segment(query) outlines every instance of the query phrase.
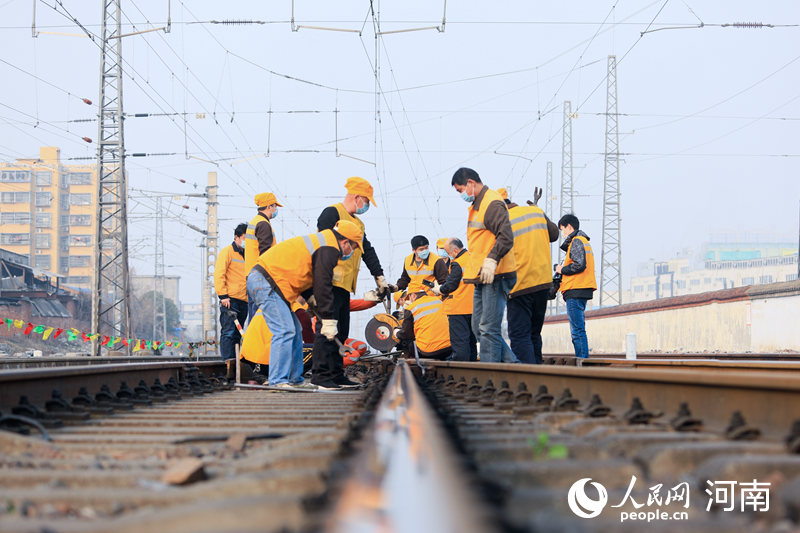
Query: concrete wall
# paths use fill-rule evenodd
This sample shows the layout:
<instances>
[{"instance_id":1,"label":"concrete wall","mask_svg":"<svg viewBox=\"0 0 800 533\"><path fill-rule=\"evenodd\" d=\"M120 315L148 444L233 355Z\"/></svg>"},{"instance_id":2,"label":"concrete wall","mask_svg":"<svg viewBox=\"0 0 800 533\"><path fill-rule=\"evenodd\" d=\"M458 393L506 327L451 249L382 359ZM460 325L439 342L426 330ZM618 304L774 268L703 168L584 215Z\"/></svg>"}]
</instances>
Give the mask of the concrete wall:
<instances>
[{"instance_id":1,"label":"concrete wall","mask_svg":"<svg viewBox=\"0 0 800 533\"><path fill-rule=\"evenodd\" d=\"M614 353L624 352L626 333L636 333L638 352L761 352L800 351L800 283L795 281L747 288L740 288L603 309L587 312L586 326L591 354ZM544 353L573 353L568 321L564 315L547 319L543 331Z\"/></svg>"}]
</instances>

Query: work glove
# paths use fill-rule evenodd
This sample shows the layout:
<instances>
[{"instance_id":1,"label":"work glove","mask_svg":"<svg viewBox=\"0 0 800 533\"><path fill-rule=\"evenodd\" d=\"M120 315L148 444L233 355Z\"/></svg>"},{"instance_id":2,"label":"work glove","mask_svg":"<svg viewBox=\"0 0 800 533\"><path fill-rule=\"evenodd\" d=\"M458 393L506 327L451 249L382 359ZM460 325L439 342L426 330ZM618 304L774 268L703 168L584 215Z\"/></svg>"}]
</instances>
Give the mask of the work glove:
<instances>
[{"instance_id":1,"label":"work glove","mask_svg":"<svg viewBox=\"0 0 800 533\"><path fill-rule=\"evenodd\" d=\"M431 289L432 293L437 296L441 296L440 283L439 285L438 281L434 281L433 287Z\"/></svg>"},{"instance_id":2,"label":"work glove","mask_svg":"<svg viewBox=\"0 0 800 533\"><path fill-rule=\"evenodd\" d=\"M497 261L493 259L487 257L484 261L481 267L479 275L480 282L483 284L489 284L493 283L497 266Z\"/></svg>"},{"instance_id":3,"label":"work glove","mask_svg":"<svg viewBox=\"0 0 800 533\"><path fill-rule=\"evenodd\" d=\"M320 334L324 336L328 341L333 341L336 336L338 332L337 324L339 320L333 319L323 319Z\"/></svg>"},{"instance_id":4,"label":"work glove","mask_svg":"<svg viewBox=\"0 0 800 533\"><path fill-rule=\"evenodd\" d=\"M376 292L379 298L382 298L392 293L397 291L396 285L389 284L386 280L384 275L382 275L375 278L377 286L377 290Z\"/></svg>"},{"instance_id":5,"label":"work glove","mask_svg":"<svg viewBox=\"0 0 800 533\"><path fill-rule=\"evenodd\" d=\"M363 298L366 301L372 302L376 302L380 301L380 298L378 297L377 290L371 290L364 293Z\"/></svg>"}]
</instances>

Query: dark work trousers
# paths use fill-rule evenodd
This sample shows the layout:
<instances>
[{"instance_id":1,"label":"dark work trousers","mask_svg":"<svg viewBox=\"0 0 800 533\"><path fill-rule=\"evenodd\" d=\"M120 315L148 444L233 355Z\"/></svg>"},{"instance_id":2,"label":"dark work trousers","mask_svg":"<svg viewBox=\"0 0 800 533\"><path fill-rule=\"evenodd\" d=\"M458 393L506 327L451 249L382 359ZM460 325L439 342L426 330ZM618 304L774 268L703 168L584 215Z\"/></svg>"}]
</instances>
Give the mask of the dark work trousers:
<instances>
[{"instance_id":1,"label":"dark work trousers","mask_svg":"<svg viewBox=\"0 0 800 533\"><path fill-rule=\"evenodd\" d=\"M420 358L425 358L439 360L446 360L451 355L452 351L451 347L447 347L433 352L426 352L419 349L419 354Z\"/></svg>"},{"instance_id":2,"label":"dark work trousers","mask_svg":"<svg viewBox=\"0 0 800 533\"><path fill-rule=\"evenodd\" d=\"M512 351L522 363L539 364L543 363L542 354L542 338L541 333L546 313L548 298L548 290L543 290L516 296L508 300L507 309L508 333Z\"/></svg>"},{"instance_id":3,"label":"dark work trousers","mask_svg":"<svg viewBox=\"0 0 800 533\"><path fill-rule=\"evenodd\" d=\"M448 315L450 341L451 343L452 354L449 360L460 361L477 361L477 353L476 338L471 327L471 315Z\"/></svg>"},{"instance_id":4,"label":"dark work trousers","mask_svg":"<svg viewBox=\"0 0 800 533\"><path fill-rule=\"evenodd\" d=\"M312 382L317 383L335 379L343 376L343 360L334 341L329 341L319 333L323 322L318 318L316 323L312 357ZM343 344L348 337L350 318L350 294L347 290L337 287L333 287L333 318L338 320L337 324L338 332L337 336Z\"/></svg>"},{"instance_id":5,"label":"dark work trousers","mask_svg":"<svg viewBox=\"0 0 800 533\"><path fill-rule=\"evenodd\" d=\"M240 325L244 325L247 318L248 302L246 301L230 298L230 309L220 305L220 324L221 328L220 335L220 352L223 360L235 359L235 344L241 344L241 336L232 318L229 316L228 311L235 311Z\"/></svg>"}]
</instances>

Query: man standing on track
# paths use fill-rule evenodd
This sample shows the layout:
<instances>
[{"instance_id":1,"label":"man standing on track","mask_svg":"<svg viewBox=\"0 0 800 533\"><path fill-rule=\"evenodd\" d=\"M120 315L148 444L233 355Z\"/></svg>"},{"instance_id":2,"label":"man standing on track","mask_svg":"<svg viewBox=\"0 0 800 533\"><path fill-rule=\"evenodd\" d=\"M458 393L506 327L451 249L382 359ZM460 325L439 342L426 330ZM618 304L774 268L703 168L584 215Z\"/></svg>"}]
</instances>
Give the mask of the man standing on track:
<instances>
[{"instance_id":1,"label":"man standing on track","mask_svg":"<svg viewBox=\"0 0 800 533\"><path fill-rule=\"evenodd\" d=\"M397 289L386 281L377 253L364 235L361 247L354 249L352 255L345 255L339 261L333 275L333 305L332 316L337 322L337 337L343 344L349 335L350 311L350 293L355 293L359 269L362 258L376 282L378 297L388 297ZM339 221L347 221L356 225L363 234L365 229L364 224L357 215L363 215L375 202L373 196L373 188L367 180L359 177L349 177L345 185L347 193L342 202L325 208L320 215L317 222L318 231L334 228ZM339 354L333 336L329 338L321 333L322 322L318 320L313 350L313 358L312 381L317 384L350 386L356 384L344 375L342 358Z\"/></svg>"},{"instance_id":2,"label":"man standing on track","mask_svg":"<svg viewBox=\"0 0 800 533\"><path fill-rule=\"evenodd\" d=\"M258 209L257 213L247 226L245 238L244 270L245 276L249 274L261 255L277 242L270 221L276 217L278 208L283 206L278 203L274 193L266 192L255 195L255 203ZM247 320L251 320L257 309L252 301L249 300Z\"/></svg>"},{"instance_id":3,"label":"man standing on track","mask_svg":"<svg viewBox=\"0 0 800 533\"><path fill-rule=\"evenodd\" d=\"M233 320L228 311L234 311L240 324L244 324L247 318L248 301L247 297L244 258L244 240L247 224L241 223L234 230L234 240L231 245L221 249L217 258L214 273L215 290L220 302L220 353L223 360L230 360L235 358L235 345L241 343L241 336Z\"/></svg>"},{"instance_id":4,"label":"man standing on track","mask_svg":"<svg viewBox=\"0 0 800 533\"><path fill-rule=\"evenodd\" d=\"M517 268L517 280L509 295L507 311L508 331L511 348L522 363L542 364L542 338L541 333L546 313L549 293L552 283L550 244L558 239L559 232L557 227L536 204L541 196L541 190L537 187L534 192L534 205L520 206L510 201L504 188L498 190L507 205L514 238L513 251Z\"/></svg>"},{"instance_id":5,"label":"man standing on track","mask_svg":"<svg viewBox=\"0 0 800 533\"><path fill-rule=\"evenodd\" d=\"M475 284L473 304L472 327L480 344L480 361L485 362L519 362L502 337L501 326L508 294L516 282L516 265L512 249L514 241L508 211L500 194L483 184L477 172L468 168L460 168L454 173L451 183L462 199L470 204L468 211L467 238L472 261L464 275L464 281Z\"/></svg>"}]
</instances>

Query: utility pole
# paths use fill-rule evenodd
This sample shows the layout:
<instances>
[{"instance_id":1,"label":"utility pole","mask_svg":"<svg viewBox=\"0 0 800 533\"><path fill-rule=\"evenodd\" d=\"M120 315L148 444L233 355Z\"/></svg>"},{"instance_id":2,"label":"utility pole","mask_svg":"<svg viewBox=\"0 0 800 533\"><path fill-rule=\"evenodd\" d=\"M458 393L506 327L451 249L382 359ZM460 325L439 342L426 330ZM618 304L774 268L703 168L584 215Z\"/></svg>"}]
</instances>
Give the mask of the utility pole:
<instances>
[{"instance_id":1,"label":"utility pole","mask_svg":"<svg viewBox=\"0 0 800 533\"><path fill-rule=\"evenodd\" d=\"M560 217L565 214L574 212L573 166L572 129L572 120L574 116L571 110L571 101L565 101L563 107L562 150L561 184L560 205ZM565 252L559 248L559 263L563 262ZM556 311L558 314L560 306L558 298L556 298Z\"/></svg>"},{"instance_id":2,"label":"utility pole","mask_svg":"<svg viewBox=\"0 0 800 533\"><path fill-rule=\"evenodd\" d=\"M547 216L552 220L554 216L553 211L553 202L556 197L553 190L553 170L551 161L547 161L546 168L545 194L546 196L545 207ZM548 301L548 312L552 315L555 311L555 301ZM550 249L551 261L553 256L553 245L551 242ZM558 217L554 217L557 223Z\"/></svg>"},{"instance_id":3,"label":"utility pole","mask_svg":"<svg viewBox=\"0 0 800 533\"><path fill-rule=\"evenodd\" d=\"M156 203L155 224L155 251L153 289L153 311L154 315L152 333L152 339L157 340L166 340L166 308L164 260L163 225L162 202L162 197L158 196L155 199ZM157 299L157 295L160 291L161 296L160 305Z\"/></svg>"},{"instance_id":4,"label":"utility pole","mask_svg":"<svg viewBox=\"0 0 800 533\"><path fill-rule=\"evenodd\" d=\"M92 298L92 312L91 331L103 335L124 337L130 334L129 287L127 225L127 179L124 162L125 155L123 118L121 12L120 0L103 0L101 35L101 50L99 94L97 173L97 207ZM93 354L99 356L101 351L100 343L95 340L92 348Z\"/></svg>"},{"instance_id":5,"label":"utility pole","mask_svg":"<svg viewBox=\"0 0 800 533\"><path fill-rule=\"evenodd\" d=\"M206 244L203 298L203 334L204 340L217 340L216 306L212 304L213 300L213 277L218 251L217 214L217 172L208 172L208 184L206 188L207 210ZM208 345L204 345L204 355L208 353Z\"/></svg>"},{"instance_id":6,"label":"utility pole","mask_svg":"<svg viewBox=\"0 0 800 533\"><path fill-rule=\"evenodd\" d=\"M621 228L620 211L619 141L616 56L611 54L608 58L606 124L603 214L601 275L599 303L600 307L622 304L621 248L620 233Z\"/></svg>"}]
</instances>

